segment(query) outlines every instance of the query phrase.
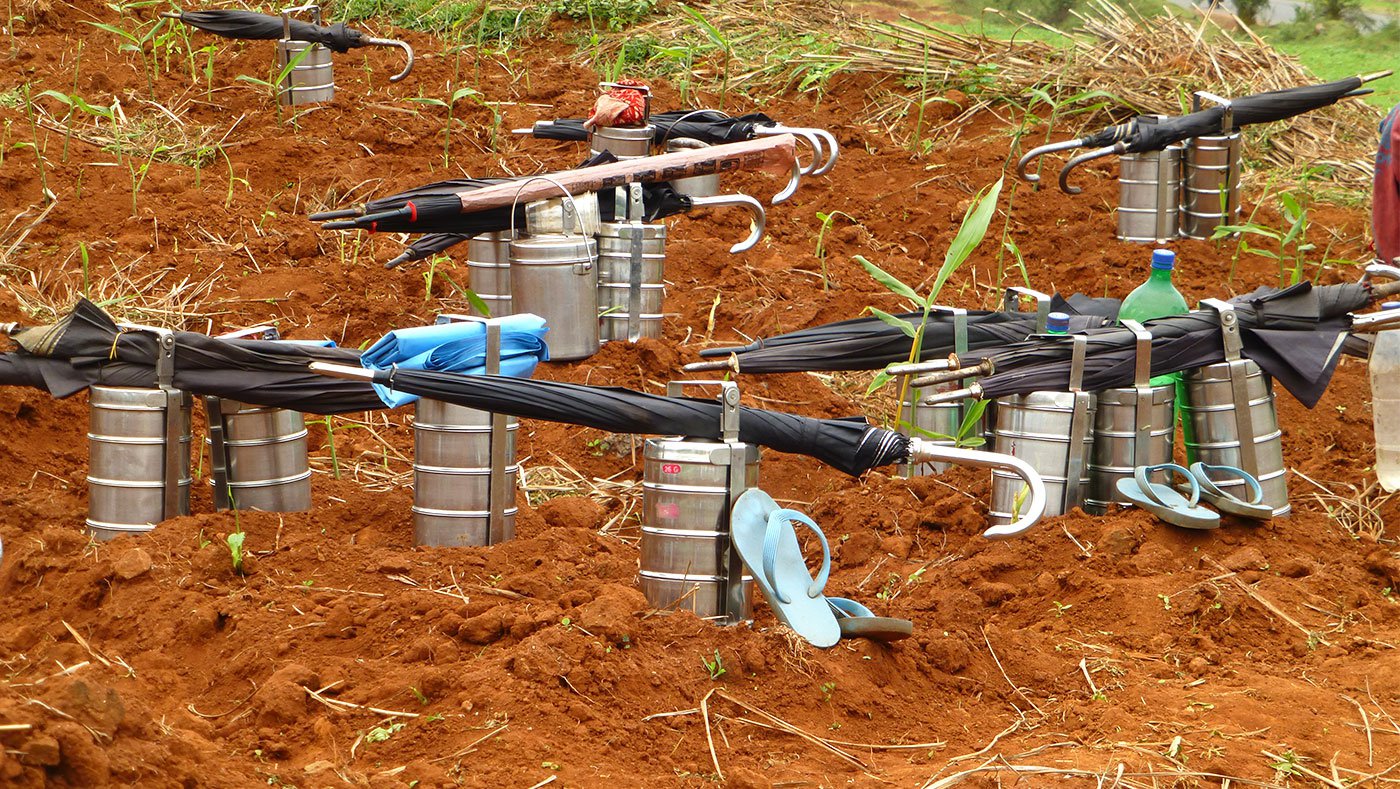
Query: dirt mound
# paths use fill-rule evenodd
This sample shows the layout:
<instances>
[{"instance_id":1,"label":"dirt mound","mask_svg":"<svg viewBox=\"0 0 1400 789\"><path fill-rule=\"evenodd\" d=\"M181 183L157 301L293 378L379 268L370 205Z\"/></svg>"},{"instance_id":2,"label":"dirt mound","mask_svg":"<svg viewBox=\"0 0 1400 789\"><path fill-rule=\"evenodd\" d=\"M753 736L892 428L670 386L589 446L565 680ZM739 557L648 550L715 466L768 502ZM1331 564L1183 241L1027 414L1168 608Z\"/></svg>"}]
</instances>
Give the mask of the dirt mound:
<instances>
[{"instance_id":1,"label":"dirt mound","mask_svg":"<svg viewBox=\"0 0 1400 789\"><path fill-rule=\"evenodd\" d=\"M487 549L415 549L406 470L412 442L404 414L376 415L363 430L339 430L333 467L325 428L313 426L315 508L307 514L213 514L205 484L195 486L195 511L143 536L94 545L84 536L86 402L0 389L0 534L6 549L0 576L0 782L8 786L330 786L667 785L773 785L908 784L1009 763L1189 784L1205 773L1305 784L1311 772L1351 781L1400 761L1390 716L1398 698L1399 566L1382 525L1400 515L1389 501L1348 506L1371 481L1372 443L1364 365L1347 360L1316 410L1280 398L1295 515L1263 527L1231 523L1210 534L1170 529L1137 512L1051 518L1022 540L984 540L988 478L969 469L909 482L879 471L856 480L804 458L764 453L761 486L817 519L833 543L832 592L915 622L914 638L888 647L856 640L822 652L804 645L758 604L753 624L722 629L689 614L650 611L637 589L636 444L630 437L527 421L518 450L537 489L521 497L516 540ZM37 167L24 106L0 106L10 140L0 168L9 216L0 321L28 319L20 306L143 283L138 299L111 306L169 310L182 283L210 282L188 327L208 332L275 319L288 337L330 337L352 347L464 304L422 268L384 272L399 239L317 233L305 213L441 178L573 165L579 146L512 139L495 131L531 121L585 110L597 79L563 40L533 42L504 56L448 51L424 36L408 36L422 55L410 81L390 86L398 55L374 50L336 58L337 102L280 122L264 91L233 77L268 73L270 43L218 44L212 86L178 62L152 76L159 105L224 146L198 168L153 160L132 210L131 174L84 124L80 136L38 129L45 169ZM586 362L543 366L540 377L660 391L697 349L903 306L850 259L862 253L911 284L929 282L972 196L1004 169L1011 127L1001 109L936 132L930 153L915 157L860 120L887 87L867 76L836 76L820 101L791 94L762 107L778 118L830 128L844 143L840 165L770 212L767 239L743 256L720 252L742 231L728 213L680 218L671 227L664 340L610 345ZM1121 296L1142 278L1148 250L1112 240L1113 170L1091 166L1079 198L1016 186L1005 229L1039 288ZM159 124L142 63L90 24L56 25L53 14L28 19L0 71L14 83L72 92ZM859 414L863 377L788 375L742 379L745 403L825 417ZM1223 244L1179 242L1180 288L1193 300L1276 282L1276 270ZM988 242L944 293L956 305L986 306L990 286L1023 281L1015 259ZM1327 256L1361 258L1365 211L1314 206L1311 222L1336 236ZM459 105L448 167L442 161L444 114L406 98L440 96L469 77L496 106ZM824 239L825 267L815 254L820 212L844 211ZM224 538L241 528L249 557L237 573ZM106 5L78 3L79 16L119 24ZM765 197L777 183L753 176L734 183ZM657 106L680 106L677 87L660 83ZM436 269L467 285L461 261ZM38 223L45 185L58 199Z\"/></svg>"}]
</instances>

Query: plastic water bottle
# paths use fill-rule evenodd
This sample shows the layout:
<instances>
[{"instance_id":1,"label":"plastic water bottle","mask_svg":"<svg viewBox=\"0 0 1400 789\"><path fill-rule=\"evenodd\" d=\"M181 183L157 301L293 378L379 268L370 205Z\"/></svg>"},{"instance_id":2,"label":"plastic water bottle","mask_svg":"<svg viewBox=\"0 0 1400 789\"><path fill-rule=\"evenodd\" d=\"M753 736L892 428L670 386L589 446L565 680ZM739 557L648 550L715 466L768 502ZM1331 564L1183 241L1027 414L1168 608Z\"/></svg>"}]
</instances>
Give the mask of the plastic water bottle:
<instances>
[{"instance_id":1,"label":"plastic water bottle","mask_svg":"<svg viewBox=\"0 0 1400 789\"><path fill-rule=\"evenodd\" d=\"M1383 331L1376 333L1369 363L1376 459L1376 471L1379 482L1386 492L1393 492L1400 488L1400 333ZM1386 302L1382 307L1387 310L1400 308L1400 302Z\"/></svg>"},{"instance_id":2,"label":"plastic water bottle","mask_svg":"<svg viewBox=\"0 0 1400 789\"><path fill-rule=\"evenodd\" d=\"M1185 299L1172 283L1172 275L1175 265L1175 253L1166 249L1155 249L1152 254L1150 274L1148 280L1136 288L1123 300L1119 313L1119 318L1143 322L1158 318L1189 313L1189 307ZM1155 386L1172 384L1180 378L1173 374L1153 378L1150 384Z\"/></svg>"}]
</instances>

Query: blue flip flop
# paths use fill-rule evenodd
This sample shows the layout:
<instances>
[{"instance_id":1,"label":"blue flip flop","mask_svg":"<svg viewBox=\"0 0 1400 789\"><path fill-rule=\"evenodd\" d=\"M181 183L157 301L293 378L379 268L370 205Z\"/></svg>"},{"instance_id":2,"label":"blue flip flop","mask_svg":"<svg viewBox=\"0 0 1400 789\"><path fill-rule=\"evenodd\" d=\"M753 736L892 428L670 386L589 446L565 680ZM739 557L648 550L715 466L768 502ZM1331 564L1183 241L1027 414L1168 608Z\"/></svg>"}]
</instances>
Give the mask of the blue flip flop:
<instances>
[{"instance_id":1,"label":"blue flip flop","mask_svg":"<svg viewBox=\"0 0 1400 789\"><path fill-rule=\"evenodd\" d=\"M794 510L781 508L768 494L756 487L743 492L736 501L731 514L731 537L733 545L754 577L756 585L778 618L809 642L818 647L831 647L839 641L841 633L836 617L823 594L830 569L830 552L826 538L818 526L807 516ZM822 545L822 563L815 581L810 574L797 539L793 523L801 523L812 529Z\"/></svg>"},{"instance_id":2,"label":"blue flip flop","mask_svg":"<svg viewBox=\"0 0 1400 789\"><path fill-rule=\"evenodd\" d=\"M1118 492L1135 504L1164 521L1184 528L1199 529L1214 529L1220 525L1220 517L1218 513L1198 505L1200 494L1200 486L1195 477L1188 469L1172 463L1135 467L1133 478L1120 478L1116 484ZM1167 484L1151 482L1150 475L1157 471L1165 471L1183 476L1189 483L1189 499Z\"/></svg>"},{"instance_id":3,"label":"blue flip flop","mask_svg":"<svg viewBox=\"0 0 1400 789\"><path fill-rule=\"evenodd\" d=\"M1212 465L1201 462L1195 462L1189 468L1190 473L1200 488L1200 498L1224 513L1240 517L1258 520L1270 520L1273 516L1273 508L1263 502L1263 490L1258 480L1252 475L1240 468L1223 465ZM1241 479L1249 489L1251 498L1247 501L1218 486L1211 474Z\"/></svg>"},{"instance_id":4,"label":"blue flip flop","mask_svg":"<svg viewBox=\"0 0 1400 789\"><path fill-rule=\"evenodd\" d=\"M910 637L913 632L913 623L909 620L897 618L876 616L872 611L860 603L849 599L837 597L827 597L827 602L836 616L842 638L863 638L884 642L891 642Z\"/></svg>"}]
</instances>

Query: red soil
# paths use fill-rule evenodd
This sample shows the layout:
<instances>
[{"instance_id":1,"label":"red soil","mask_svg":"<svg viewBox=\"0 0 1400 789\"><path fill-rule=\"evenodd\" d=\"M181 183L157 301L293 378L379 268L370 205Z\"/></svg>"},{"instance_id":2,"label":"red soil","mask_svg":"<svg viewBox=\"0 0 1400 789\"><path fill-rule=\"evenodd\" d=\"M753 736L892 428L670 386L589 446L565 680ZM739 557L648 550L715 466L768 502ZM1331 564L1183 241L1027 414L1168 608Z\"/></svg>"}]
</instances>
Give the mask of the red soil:
<instances>
[{"instance_id":1,"label":"red soil","mask_svg":"<svg viewBox=\"0 0 1400 789\"><path fill-rule=\"evenodd\" d=\"M520 511L517 540L488 549L415 549L408 491L316 474L312 513L215 515L201 489L192 515L162 524L152 535L96 545L85 538L84 398L56 402L32 391L0 390L0 533L6 548L0 575L0 784L11 786L528 786L557 775L557 786L703 786L717 777L699 704L715 689L820 737L903 749L842 745L862 768L805 739L755 725L763 716L716 695L708 699L714 754L729 786L913 785L980 766L999 753L1012 763L1103 772L1213 773L1282 783L1306 770L1350 780L1400 762L1393 711L1400 696L1400 610L1391 594L1400 572L1391 544L1352 536L1309 478L1347 497L1374 481L1365 366L1348 360L1316 410L1280 398L1295 515L1271 524L1189 534L1135 512L1049 519L1023 540L984 541L987 475L966 470L907 482L879 472L854 480L805 458L765 453L761 486L812 514L836 545L830 590L915 622L915 638L889 647L854 641L820 652L785 634L762 603L752 626L719 628L688 615L651 615L636 585L636 526L615 496L564 495ZM353 347L439 311L417 271L383 271L397 241L323 234L303 218L310 210L443 177L440 110L405 111L415 91L442 96L456 66L434 39L409 35L422 54L412 77L393 86L394 51L339 56L337 101L281 125L265 94L233 76L267 74L270 43L219 44L212 98L177 68L156 79L158 100L227 135L233 194L222 158L204 169L153 164L132 217L128 174L95 146L41 130L56 205L0 268L11 284L39 271L47 295L82 289L76 247L86 244L95 281L129 266L133 277L168 271L160 287L217 274L202 331L277 319L288 337L331 337ZM798 94L762 107L787 122L831 128L844 143L842 163L770 213L768 239L744 256L716 253L741 232L726 213L674 222L664 341L610 346L585 363L545 366L540 376L659 390L705 341L727 342L854 316L866 305L901 307L850 259L862 253L911 283L931 279L972 195L1002 172L1011 139L1005 110L943 130L930 154L915 157L860 121L884 87L870 77L838 77L818 105ZM1122 295L1142 277L1148 250L1112 239L1113 171L1091 168L1083 196L1016 188L1007 227L1039 289ZM21 23L4 81L75 92L98 104L119 98L128 115L152 113L139 65L84 20L118 21L104 5L84 1ZM597 79L561 40L519 47L510 62L463 53L460 73L505 106L503 128L586 111ZM452 165L476 176L570 165L580 146L493 138L489 112L461 104ZM597 431L527 422L519 451L529 466L571 467L585 478L639 479L627 447L602 448ZM745 402L820 416L848 415L865 380L786 375L743 379ZM1179 284L1191 300L1276 282L1266 262L1246 258L1228 282L1230 248L1182 241ZM39 201L40 180L23 109L0 109L9 138L0 172L6 217ZM951 303L984 306L999 277L995 243L987 242L949 286ZM1313 232L1337 236L1328 256L1363 259L1364 209L1316 208ZM368 469L383 448L364 431L342 432L339 456ZM826 238L829 290L814 252L819 211L849 213ZM234 574L222 539L238 525L254 555L244 576ZM380 436L412 456L405 415L392 413ZM26 319L9 290L0 299L0 321ZM737 183L765 197L778 185L756 176ZM679 106L678 93L661 82L656 106ZM715 680L701 662L718 655L726 671Z\"/></svg>"}]
</instances>

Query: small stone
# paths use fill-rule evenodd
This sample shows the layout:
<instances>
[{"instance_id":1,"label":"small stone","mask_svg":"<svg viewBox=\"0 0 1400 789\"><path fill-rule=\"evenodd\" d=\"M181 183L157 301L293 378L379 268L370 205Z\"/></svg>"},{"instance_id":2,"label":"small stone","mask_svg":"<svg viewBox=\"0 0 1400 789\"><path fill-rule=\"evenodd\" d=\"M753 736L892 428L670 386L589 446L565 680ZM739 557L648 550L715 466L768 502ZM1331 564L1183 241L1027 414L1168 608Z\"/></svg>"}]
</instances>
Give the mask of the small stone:
<instances>
[{"instance_id":1,"label":"small stone","mask_svg":"<svg viewBox=\"0 0 1400 789\"><path fill-rule=\"evenodd\" d=\"M309 775L315 775L330 770L334 769L335 765L331 761L321 760L307 764L302 770Z\"/></svg>"},{"instance_id":2,"label":"small stone","mask_svg":"<svg viewBox=\"0 0 1400 789\"><path fill-rule=\"evenodd\" d=\"M1256 547L1245 547L1237 550L1227 556L1222 562L1223 566L1230 571L1241 572L1248 570L1255 570L1264 569L1268 563L1262 552Z\"/></svg>"},{"instance_id":3,"label":"small stone","mask_svg":"<svg viewBox=\"0 0 1400 789\"><path fill-rule=\"evenodd\" d=\"M60 746L55 738L45 735L39 735L29 740L22 748L23 754L21 761L25 764L33 766L55 766L59 764L61 759Z\"/></svg>"},{"instance_id":4,"label":"small stone","mask_svg":"<svg viewBox=\"0 0 1400 789\"><path fill-rule=\"evenodd\" d=\"M1128 529L1116 529L1105 536L1102 545L1105 552L1112 556L1124 558L1133 554L1141 544L1142 538Z\"/></svg>"},{"instance_id":5,"label":"small stone","mask_svg":"<svg viewBox=\"0 0 1400 789\"><path fill-rule=\"evenodd\" d=\"M124 580L132 580L150 571L153 565L153 561L150 555L142 548L134 548L125 552L119 557L114 566L114 570L117 576Z\"/></svg>"}]
</instances>

